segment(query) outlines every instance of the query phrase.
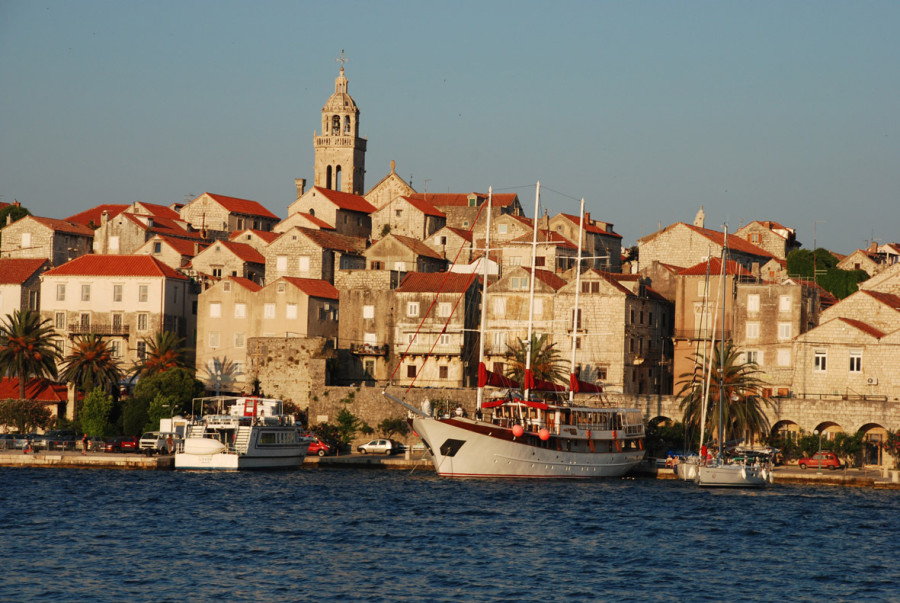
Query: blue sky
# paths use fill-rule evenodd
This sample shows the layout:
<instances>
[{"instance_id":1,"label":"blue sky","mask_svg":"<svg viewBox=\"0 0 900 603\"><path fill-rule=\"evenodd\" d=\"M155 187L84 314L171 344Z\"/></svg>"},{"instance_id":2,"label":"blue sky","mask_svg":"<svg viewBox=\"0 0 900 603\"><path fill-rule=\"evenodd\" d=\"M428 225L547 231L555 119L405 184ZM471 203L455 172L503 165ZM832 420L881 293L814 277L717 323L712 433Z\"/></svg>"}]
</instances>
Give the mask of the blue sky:
<instances>
[{"instance_id":1,"label":"blue sky","mask_svg":"<svg viewBox=\"0 0 900 603\"><path fill-rule=\"evenodd\" d=\"M900 2L378 2L0 1L0 201L19 200L36 214L62 218L97 204L140 201L169 204L206 191L257 200L282 217L295 195L294 178L313 178L313 136L338 71L337 56L345 50L350 90L361 110L361 134L368 138L366 188L377 183L396 159L398 172L422 192L517 191L530 216L536 180L542 182L542 204L549 211L575 213L581 196L593 216L613 223L627 245L673 221L691 221L702 203L709 227L733 229L756 218L795 227L804 246L812 248L814 223L818 244L846 254L870 240L900 241L900 35Z\"/></svg>"}]
</instances>

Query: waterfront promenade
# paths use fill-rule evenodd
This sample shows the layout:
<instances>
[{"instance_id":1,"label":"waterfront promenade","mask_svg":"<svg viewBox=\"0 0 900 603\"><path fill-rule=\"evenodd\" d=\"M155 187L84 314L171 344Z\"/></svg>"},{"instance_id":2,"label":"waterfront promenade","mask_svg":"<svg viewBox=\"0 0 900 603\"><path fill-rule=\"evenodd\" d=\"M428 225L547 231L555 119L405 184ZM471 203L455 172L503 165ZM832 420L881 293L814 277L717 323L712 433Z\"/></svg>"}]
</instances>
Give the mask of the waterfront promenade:
<instances>
[{"instance_id":1,"label":"waterfront promenade","mask_svg":"<svg viewBox=\"0 0 900 603\"><path fill-rule=\"evenodd\" d=\"M150 456L142 454L94 453L83 455L77 451L51 451L29 454L8 450L0 452L0 467L46 467L84 469L94 468L163 471L174 470L174 457L170 455L158 455ZM820 474L813 467L804 471L796 465L789 464L776 467L773 473L776 484L798 484L857 487L900 490L900 472L894 471L894 475L879 468L852 468L833 471L825 470ZM361 469L434 472L432 462L418 453L407 457L402 455L389 457L357 454L323 457L313 456L305 458L304 469ZM645 479L673 480L677 478L671 469L654 467L646 463L634 476Z\"/></svg>"}]
</instances>

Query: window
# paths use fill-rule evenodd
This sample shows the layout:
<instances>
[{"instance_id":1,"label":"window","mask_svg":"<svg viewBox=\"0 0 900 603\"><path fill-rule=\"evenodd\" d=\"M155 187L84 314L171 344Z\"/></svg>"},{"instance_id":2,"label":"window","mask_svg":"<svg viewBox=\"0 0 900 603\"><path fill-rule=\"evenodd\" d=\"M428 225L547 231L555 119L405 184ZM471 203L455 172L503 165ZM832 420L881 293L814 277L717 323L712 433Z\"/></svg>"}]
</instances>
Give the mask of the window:
<instances>
[{"instance_id":1,"label":"window","mask_svg":"<svg viewBox=\"0 0 900 603\"><path fill-rule=\"evenodd\" d=\"M779 298L779 312L790 312L792 304L792 297L789 295L781 295Z\"/></svg>"},{"instance_id":2,"label":"window","mask_svg":"<svg viewBox=\"0 0 900 603\"><path fill-rule=\"evenodd\" d=\"M310 256L300 256L298 262L299 272L309 272L310 268Z\"/></svg>"},{"instance_id":3,"label":"window","mask_svg":"<svg viewBox=\"0 0 900 603\"><path fill-rule=\"evenodd\" d=\"M452 307L450 303L446 302L441 302L438 306L438 317L445 318L450 317Z\"/></svg>"},{"instance_id":4,"label":"window","mask_svg":"<svg viewBox=\"0 0 900 603\"><path fill-rule=\"evenodd\" d=\"M544 267L546 264L546 258L542 256L536 256L534 259L536 268L537 267Z\"/></svg>"},{"instance_id":5,"label":"window","mask_svg":"<svg viewBox=\"0 0 900 603\"><path fill-rule=\"evenodd\" d=\"M747 309L748 313L754 313L759 312L759 294L749 294L747 297Z\"/></svg>"},{"instance_id":6,"label":"window","mask_svg":"<svg viewBox=\"0 0 900 603\"><path fill-rule=\"evenodd\" d=\"M149 322L147 313L139 313L137 316L137 329L140 331L144 331L148 330L148 324Z\"/></svg>"},{"instance_id":7,"label":"window","mask_svg":"<svg viewBox=\"0 0 900 603\"><path fill-rule=\"evenodd\" d=\"M370 269L373 270L383 270L384 266L383 262L379 261L372 261L370 265Z\"/></svg>"},{"instance_id":8,"label":"window","mask_svg":"<svg viewBox=\"0 0 900 603\"><path fill-rule=\"evenodd\" d=\"M407 377L410 378L415 378L416 376L416 366L414 365L408 365L407 368Z\"/></svg>"},{"instance_id":9,"label":"window","mask_svg":"<svg viewBox=\"0 0 900 603\"><path fill-rule=\"evenodd\" d=\"M582 329L582 309L578 307L577 311L573 308L573 318L575 323L575 329Z\"/></svg>"},{"instance_id":10,"label":"window","mask_svg":"<svg viewBox=\"0 0 900 603\"><path fill-rule=\"evenodd\" d=\"M81 301L85 302L89 302L91 299L91 284L82 284L81 289Z\"/></svg>"},{"instance_id":11,"label":"window","mask_svg":"<svg viewBox=\"0 0 900 603\"><path fill-rule=\"evenodd\" d=\"M791 362L791 350L788 348L780 348L777 352L777 360L778 366L790 366Z\"/></svg>"},{"instance_id":12,"label":"window","mask_svg":"<svg viewBox=\"0 0 900 603\"><path fill-rule=\"evenodd\" d=\"M221 278L222 274L222 267L214 267L212 270L212 276L217 278Z\"/></svg>"},{"instance_id":13,"label":"window","mask_svg":"<svg viewBox=\"0 0 900 603\"><path fill-rule=\"evenodd\" d=\"M758 364L759 362L758 357L759 359L759 352L754 350L750 350L745 352L745 363L751 363Z\"/></svg>"},{"instance_id":14,"label":"window","mask_svg":"<svg viewBox=\"0 0 900 603\"><path fill-rule=\"evenodd\" d=\"M779 322L778 325L778 340L786 340L791 339L792 335L792 324L789 322Z\"/></svg>"},{"instance_id":15,"label":"window","mask_svg":"<svg viewBox=\"0 0 900 603\"><path fill-rule=\"evenodd\" d=\"M287 256L283 255L276 256L276 271L282 273L287 271Z\"/></svg>"},{"instance_id":16,"label":"window","mask_svg":"<svg viewBox=\"0 0 900 603\"><path fill-rule=\"evenodd\" d=\"M364 333L364 344L372 346L377 346L377 337L375 333Z\"/></svg>"},{"instance_id":17,"label":"window","mask_svg":"<svg viewBox=\"0 0 900 603\"><path fill-rule=\"evenodd\" d=\"M749 340L755 340L759 338L759 322L747 322L746 325L746 338Z\"/></svg>"},{"instance_id":18,"label":"window","mask_svg":"<svg viewBox=\"0 0 900 603\"><path fill-rule=\"evenodd\" d=\"M246 318L246 303L236 303L234 306L234 318Z\"/></svg>"},{"instance_id":19,"label":"window","mask_svg":"<svg viewBox=\"0 0 900 603\"><path fill-rule=\"evenodd\" d=\"M496 316L501 317L505 316L506 311L505 306L505 298L499 297L493 297L493 312Z\"/></svg>"},{"instance_id":20,"label":"window","mask_svg":"<svg viewBox=\"0 0 900 603\"><path fill-rule=\"evenodd\" d=\"M407 316L412 317L417 317L419 314L419 302L407 302Z\"/></svg>"},{"instance_id":21,"label":"window","mask_svg":"<svg viewBox=\"0 0 900 603\"><path fill-rule=\"evenodd\" d=\"M402 209L396 209L395 212L395 217L399 218L402 217L402 213L403 213Z\"/></svg>"},{"instance_id":22,"label":"window","mask_svg":"<svg viewBox=\"0 0 900 603\"><path fill-rule=\"evenodd\" d=\"M121 349L121 340L111 340L110 343L110 350L111 356L115 358L119 358L122 356Z\"/></svg>"},{"instance_id":23,"label":"window","mask_svg":"<svg viewBox=\"0 0 900 603\"><path fill-rule=\"evenodd\" d=\"M31 310L38 310L38 291L30 291L28 298L28 308Z\"/></svg>"},{"instance_id":24,"label":"window","mask_svg":"<svg viewBox=\"0 0 900 603\"><path fill-rule=\"evenodd\" d=\"M210 318L221 318L221 302L214 302L210 304L209 308L210 310Z\"/></svg>"},{"instance_id":25,"label":"window","mask_svg":"<svg viewBox=\"0 0 900 603\"><path fill-rule=\"evenodd\" d=\"M65 301L66 293L66 284L57 284L56 289L57 293L56 297L57 301Z\"/></svg>"},{"instance_id":26,"label":"window","mask_svg":"<svg viewBox=\"0 0 900 603\"><path fill-rule=\"evenodd\" d=\"M83 331L86 332L90 331L91 325L91 317L90 313L80 313L80 326Z\"/></svg>"},{"instance_id":27,"label":"window","mask_svg":"<svg viewBox=\"0 0 900 603\"><path fill-rule=\"evenodd\" d=\"M522 258L519 256L511 256L508 261L508 265L511 266L518 266L522 265Z\"/></svg>"},{"instance_id":28,"label":"window","mask_svg":"<svg viewBox=\"0 0 900 603\"><path fill-rule=\"evenodd\" d=\"M286 292L286 286L284 282L278 282L276 288L276 292L281 294Z\"/></svg>"},{"instance_id":29,"label":"window","mask_svg":"<svg viewBox=\"0 0 900 603\"><path fill-rule=\"evenodd\" d=\"M153 254L157 255L161 253L161 242L155 242L153 246Z\"/></svg>"},{"instance_id":30,"label":"window","mask_svg":"<svg viewBox=\"0 0 900 603\"><path fill-rule=\"evenodd\" d=\"M137 356L140 361L144 360L146 356L146 343L140 340L137 344L136 352L137 350Z\"/></svg>"},{"instance_id":31,"label":"window","mask_svg":"<svg viewBox=\"0 0 900 603\"><path fill-rule=\"evenodd\" d=\"M123 315L120 313L113 313L112 316L112 323L113 331L117 333L122 330L123 320Z\"/></svg>"},{"instance_id":32,"label":"window","mask_svg":"<svg viewBox=\"0 0 900 603\"><path fill-rule=\"evenodd\" d=\"M500 224L498 227L498 233L501 234L507 234L508 230L508 225L504 224Z\"/></svg>"},{"instance_id":33,"label":"window","mask_svg":"<svg viewBox=\"0 0 900 603\"><path fill-rule=\"evenodd\" d=\"M451 343L451 336L448 334L440 334L438 344L441 346L449 346Z\"/></svg>"},{"instance_id":34,"label":"window","mask_svg":"<svg viewBox=\"0 0 900 603\"><path fill-rule=\"evenodd\" d=\"M138 301L142 303L147 303L149 296L149 289L148 285L139 285L139 297Z\"/></svg>"},{"instance_id":35,"label":"window","mask_svg":"<svg viewBox=\"0 0 900 603\"><path fill-rule=\"evenodd\" d=\"M493 345L495 353L505 353L506 351L507 333L502 331L498 331L493 333Z\"/></svg>"},{"instance_id":36,"label":"window","mask_svg":"<svg viewBox=\"0 0 900 603\"><path fill-rule=\"evenodd\" d=\"M215 349L220 347L220 332L209 332L209 348Z\"/></svg>"},{"instance_id":37,"label":"window","mask_svg":"<svg viewBox=\"0 0 900 603\"><path fill-rule=\"evenodd\" d=\"M375 360L364 360L364 371L367 377L372 378L374 374L375 370Z\"/></svg>"},{"instance_id":38,"label":"window","mask_svg":"<svg viewBox=\"0 0 900 603\"><path fill-rule=\"evenodd\" d=\"M21 239L21 248L29 248L31 245L31 233L27 232L23 232Z\"/></svg>"},{"instance_id":39,"label":"window","mask_svg":"<svg viewBox=\"0 0 900 603\"><path fill-rule=\"evenodd\" d=\"M363 319L374 319L374 305L364 305L363 310Z\"/></svg>"},{"instance_id":40,"label":"window","mask_svg":"<svg viewBox=\"0 0 900 603\"><path fill-rule=\"evenodd\" d=\"M286 319L293 320L297 319L298 315L298 304L286 304Z\"/></svg>"},{"instance_id":41,"label":"window","mask_svg":"<svg viewBox=\"0 0 900 603\"><path fill-rule=\"evenodd\" d=\"M234 335L234 348L243 348L245 345L245 334L242 332L236 332Z\"/></svg>"},{"instance_id":42,"label":"window","mask_svg":"<svg viewBox=\"0 0 900 603\"><path fill-rule=\"evenodd\" d=\"M115 284L113 291L113 302L122 302L123 296L123 285L119 284Z\"/></svg>"},{"instance_id":43,"label":"window","mask_svg":"<svg viewBox=\"0 0 900 603\"><path fill-rule=\"evenodd\" d=\"M630 312L630 321L629 319L630 324L634 324L635 322L635 313L634 309L632 309L628 312Z\"/></svg>"},{"instance_id":44,"label":"window","mask_svg":"<svg viewBox=\"0 0 900 603\"><path fill-rule=\"evenodd\" d=\"M707 286L706 281L702 280L697 283L697 295L702 298L702 297L706 297L707 293Z\"/></svg>"},{"instance_id":45,"label":"window","mask_svg":"<svg viewBox=\"0 0 900 603\"><path fill-rule=\"evenodd\" d=\"M65 329L66 324L66 316L65 312L55 312L55 328L60 330Z\"/></svg>"},{"instance_id":46,"label":"window","mask_svg":"<svg viewBox=\"0 0 900 603\"><path fill-rule=\"evenodd\" d=\"M223 282L223 291L226 292L231 292L232 286L232 282L227 280Z\"/></svg>"},{"instance_id":47,"label":"window","mask_svg":"<svg viewBox=\"0 0 900 603\"><path fill-rule=\"evenodd\" d=\"M274 319L276 314L276 307L274 303L265 303L264 306L264 318L269 319Z\"/></svg>"},{"instance_id":48,"label":"window","mask_svg":"<svg viewBox=\"0 0 900 603\"><path fill-rule=\"evenodd\" d=\"M827 351L814 351L814 372L825 372L827 369Z\"/></svg>"},{"instance_id":49,"label":"window","mask_svg":"<svg viewBox=\"0 0 900 603\"><path fill-rule=\"evenodd\" d=\"M851 350L849 353L849 363L850 361L849 371L852 373L861 373L862 371L861 365L862 357L862 350Z\"/></svg>"},{"instance_id":50,"label":"window","mask_svg":"<svg viewBox=\"0 0 900 603\"><path fill-rule=\"evenodd\" d=\"M449 371L449 367L444 365L440 366L439 367L439 378L443 380L444 380L448 379Z\"/></svg>"}]
</instances>

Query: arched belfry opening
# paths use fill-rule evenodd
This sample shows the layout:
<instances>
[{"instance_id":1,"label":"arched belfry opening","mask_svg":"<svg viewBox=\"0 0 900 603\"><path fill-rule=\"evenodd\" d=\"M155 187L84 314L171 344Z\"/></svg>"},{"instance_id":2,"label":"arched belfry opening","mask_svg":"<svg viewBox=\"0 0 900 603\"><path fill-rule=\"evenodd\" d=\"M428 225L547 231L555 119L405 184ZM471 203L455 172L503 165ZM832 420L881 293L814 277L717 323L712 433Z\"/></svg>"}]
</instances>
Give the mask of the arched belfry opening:
<instances>
[{"instance_id":1,"label":"arched belfry opening","mask_svg":"<svg viewBox=\"0 0 900 603\"><path fill-rule=\"evenodd\" d=\"M342 185L342 170L339 164L335 169L335 183L334 190L341 191L343 190Z\"/></svg>"},{"instance_id":2,"label":"arched belfry opening","mask_svg":"<svg viewBox=\"0 0 900 603\"><path fill-rule=\"evenodd\" d=\"M332 166L328 165L326 169L326 180L324 184L326 189L332 189Z\"/></svg>"}]
</instances>

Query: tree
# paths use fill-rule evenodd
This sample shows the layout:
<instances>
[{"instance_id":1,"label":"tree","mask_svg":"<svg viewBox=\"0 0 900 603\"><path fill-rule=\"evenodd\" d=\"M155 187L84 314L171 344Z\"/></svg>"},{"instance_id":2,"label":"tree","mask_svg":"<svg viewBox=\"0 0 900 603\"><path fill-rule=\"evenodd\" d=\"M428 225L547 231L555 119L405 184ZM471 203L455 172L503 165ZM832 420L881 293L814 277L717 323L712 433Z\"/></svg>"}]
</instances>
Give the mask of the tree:
<instances>
[{"instance_id":1,"label":"tree","mask_svg":"<svg viewBox=\"0 0 900 603\"><path fill-rule=\"evenodd\" d=\"M698 431L701 423L703 394L707 376L711 370L712 377L709 382L708 405L704 427L710 434L718 434L720 399L720 389L722 405L724 439L743 439L757 435L767 436L769 427L765 409L773 406L773 402L761 393L764 384L760 378L761 372L755 362L739 362L739 351L730 341L723 346L717 343L710 363L702 351L694 355L695 367L693 373L683 373L679 382L682 386L677 396L681 397L680 407L684 413L683 421L693 431ZM724 367L722 380L723 388L720 387L720 366Z\"/></svg>"},{"instance_id":2,"label":"tree","mask_svg":"<svg viewBox=\"0 0 900 603\"><path fill-rule=\"evenodd\" d=\"M9 426L15 426L19 433L30 433L39 428L43 429L51 425L53 421L52 414L48 407L40 401L22 399L9 399L0 401L0 423Z\"/></svg>"},{"instance_id":3,"label":"tree","mask_svg":"<svg viewBox=\"0 0 900 603\"><path fill-rule=\"evenodd\" d=\"M42 320L37 312L30 310L15 310L12 314L7 315L0 326L0 375L4 374L18 377L19 382L20 398L25 399L26 382L32 377L57 377L56 364L60 357L60 352L54 339L54 333L50 319Z\"/></svg>"},{"instance_id":4,"label":"tree","mask_svg":"<svg viewBox=\"0 0 900 603\"><path fill-rule=\"evenodd\" d=\"M170 331L158 331L153 338L147 338L143 340L146 346L145 356L143 360L136 365L136 372L139 377L160 373L171 369L188 367L187 355L188 349L183 346L184 340L175 333Z\"/></svg>"},{"instance_id":5,"label":"tree","mask_svg":"<svg viewBox=\"0 0 900 603\"><path fill-rule=\"evenodd\" d=\"M150 403L148 414L148 422L144 429L147 431L155 431L159 429L161 419L171 417L176 413L177 405L177 401L174 396L158 393Z\"/></svg>"},{"instance_id":6,"label":"tree","mask_svg":"<svg viewBox=\"0 0 900 603\"><path fill-rule=\"evenodd\" d=\"M858 283L866 280L870 277L864 270L845 271L837 268L838 259L824 248L818 248L814 252L804 249L797 249L788 254L786 261L787 270L789 275L802 277L812 280L839 299L843 299L858 290Z\"/></svg>"},{"instance_id":7,"label":"tree","mask_svg":"<svg viewBox=\"0 0 900 603\"><path fill-rule=\"evenodd\" d=\"M546 381L553 383L563 383L567 381L568 377L560 352L556 348L556 342L551 343L548 334L532 335L531 344L531 369L534 379ZM516 344L507 345L507 362L506 375L524 386L524 378L528 345L525 340L519 339Z\"/></svg>"},{"instance_id":8,"label":"tree","mask_svg":"<svg viewBox=\"0 0 900 603\"><path fill-rule=\"evenodd\" d=\"M167 396L173 400L173 413L192 413L192 399L203 396L204 388L202 383L196 379L191 371L185 368L175 368L162 372L148 375L141 378L135 386L134 397L142 399L149 403L159 395Z\"/></svg>"},{"instance_id":9,"label":"tree","mask_svg":"<svg viewBox=\"0 0 900 603\"><path fill-rule=\"evenodd\" d=\"M63 369L60 376L63 380L73 382L85 393L91 392L95 387L99 387L104 391L117 395L119 383L123 376L119 362L112 356L112 351L100 336L91 333L86 335L79 336L74 342L72 350L63 360Z\"/></svg>"},{"instance_id":10,"label":"tree","mask_svg":"<svg viewBox=\"0 0 900 603\"><path fill-rule=\"evenodd\" d=\"M125 435L137 436L143 432L144 427L150 421L149 414L150 400L142 398L132 398L123 404L121 420L121 432Z\"/></svg>"},{"instance_id":11,"label":"tree","mask_svg":"<svg viewBox=\"0 0 900 603\"><path fill-rule=\"evenodd\" d=\"M345 446L351 442L360 425L360 420L351 412L345 408L336 415L337 428L340 442Z\"/></svg>"},{"instance_id":12,"label":"tree","mask_svg":"<svg viewBox=\"0 0 900 603\"><path fill-rule=\"evenodd\" d=\"M378 426L378 430L387 438L391 438L395 433L405 437L409 431L409 424L404 418L385 418Z\"/></svg>"},{"instance_id":13,"label":"tree","mask_svg":"<svg viewBox=\"0 0 900 603\"><path fill-rule=\"evenodd\" d=\"M113 398L102 387L98 386L92 390L86 395L79 418L82 431L90 436L101 436L106 435L109 427L109 421L113 406Z\"/></svg>"},{"instance_id":14,"label":"tree","mask_svg":"<svg viewBox=\"0 0 900 603\"><path fill-rule=\"evenodd\" d=\"M11 217L11 222L17 221L23 217L30 215L30 211L17 203L16 203L0 208L0 230L7 225L7 219ZM2 240L2 231L0 231L0 240Z\"/></svg>"},{"instance_id":15,"label":"tree","mask_svg":"<svg viewBox=\"0 0 900 603\"><path fill-rule=\"evenodd\" d=\"M214 391L218 397L221 391L232 391L236 381L237 377L243 374L238 364L233 361L226 358L213 357L202 369L202 380L208 391Z\"/></svg>"}]
</instances>

